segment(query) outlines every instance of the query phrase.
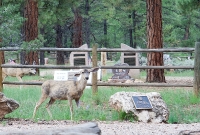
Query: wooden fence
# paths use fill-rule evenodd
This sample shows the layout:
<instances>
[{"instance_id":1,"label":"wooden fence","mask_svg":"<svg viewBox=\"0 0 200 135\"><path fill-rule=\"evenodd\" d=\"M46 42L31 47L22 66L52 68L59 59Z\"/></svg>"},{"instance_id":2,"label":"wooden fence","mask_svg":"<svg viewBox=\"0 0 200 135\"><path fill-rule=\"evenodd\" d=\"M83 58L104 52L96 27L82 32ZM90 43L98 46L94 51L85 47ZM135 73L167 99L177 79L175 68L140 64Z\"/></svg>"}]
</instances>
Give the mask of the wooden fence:
<instances>
[{"instance_id":1,"label":"wooden fence","mask_svg":"<svg viewBox=\"0 0 200 135\"><path fill-rule=\"evenodd\" d=\"M88 84L88 86L92 86L93 92L97 92L97 86L133 86L137 87L138 86L159 87L193 87L194 89L194 93L199 96L200 86L200 43L196 41L195 46L195 48L184 48L164 49L127 49L115 48L111 49L101 48L97 48L97 45L93 45L93 48L84 49L76 48L41 48L37 50L40 51L59 51L88 52L92 52L92 61L93 65L91 66L72 66L60 65L56 66L36 65L9 65L1 64L2 62L0 61L1 66L0 67L0 68L10 68L8 67L17 68L31 68L52 69L83 69L87 68L96 67L97 65L97 53L100 52L194 52L195 50L195 61L194 66L122 66L118 67L114 66L102 66L99 68L104 69L194 69L194 81L193 85L182 84L174 85L176 84L155 83L141 83L143 84L135 83L130 84L122 83L115 83L97 82L97 76L94 72L93 75L93 79L92 84ZM1 92L3 89L3 84L24 85L40 85L43 83L41 82L2 82L2 77L0 80ZM0 51L15 51L19 50L19 48L0 48ZM0 71L0 77L2 74L2 69Z\"/></svg>"}]
</instances>

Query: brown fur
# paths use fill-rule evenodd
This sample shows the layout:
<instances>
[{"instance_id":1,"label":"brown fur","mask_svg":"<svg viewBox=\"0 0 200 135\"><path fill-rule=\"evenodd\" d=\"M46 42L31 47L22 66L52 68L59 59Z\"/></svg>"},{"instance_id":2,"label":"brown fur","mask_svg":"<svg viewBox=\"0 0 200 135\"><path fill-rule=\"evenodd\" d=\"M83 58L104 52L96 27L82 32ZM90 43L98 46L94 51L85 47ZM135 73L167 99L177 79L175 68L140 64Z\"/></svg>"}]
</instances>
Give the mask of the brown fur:
<instances>
[{"instance_id":1,"label":"brown fur","mask_svg":"<svg viewBox=\"0 0 200 135\"><path fill-rule=\"evenodd\" d=\"M31 74L35 74L36 72L37 71L33 68L2 68L2 80L3 80L8 76L16 77L21 83L23 81L22 78L24 75L31 73Z\"/></svg>"},{"instance_id":2,"label":"brown fur","mask_svg":"<svg viewBox=\"0 0 200 135\"><path fill-rule=\"evenodd\" d=\"M49 108L55 101L56 100L68 100L69 102L70 107L71 119L72 121L73 108L72 104L72 100L76 100L75 101L78 107L79 103L79 100L83 93L83 91L85 88L87 84L87 79L89 79L89 76L90 72L94 72L98 71L99 68L96 68L88 70L86 69L83 70L79 73L74 75L77 76L81 75L81 79L78 81L69 80L64 82L62 81L49 80L44 82L42 85L42 94L40 99L36 104L33 114L33 118L34 118L37 110L40 105L49 97L50 99L49 103L47 104L46 108L51 118L52 118L52 115L49 109Z\"/></svg>"}]
</instances>

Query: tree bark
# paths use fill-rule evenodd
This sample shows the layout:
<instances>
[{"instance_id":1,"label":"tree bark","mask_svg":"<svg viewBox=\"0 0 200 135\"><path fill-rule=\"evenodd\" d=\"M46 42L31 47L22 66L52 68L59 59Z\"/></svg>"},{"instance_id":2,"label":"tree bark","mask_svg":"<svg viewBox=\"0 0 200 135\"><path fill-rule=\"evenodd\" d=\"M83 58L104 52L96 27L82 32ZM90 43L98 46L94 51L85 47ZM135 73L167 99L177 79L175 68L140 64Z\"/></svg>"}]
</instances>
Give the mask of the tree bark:
<instances>
[{"instance_id":1,"label":"tree bark","mask_svg":"<svg viewBox=\"0 0 200 135\"><path fill-rule=\"evenodd\" d=\"M38 4L36 0L27 0L26 3L24 10L24 16L26 19L23 30L24 30L24 33L25 37L24 41L28 42L32 40L35 40L38 36ZM33 64L34 61L37 64L39 64L38 53L37 51L32 51L25 54L25 61L29 64ZM23 64L26 62L22 62Z\"/></svg>"},{"instance_id":2,"label":"tree bark","mask_svg":"<svg viewBox=\"0 0 200 135\"><path fill-rule=\"evenodd\" d=\"M107 20L105 18L104 23L104 47L107 48L108 47L108 43L107 32Z\"/></svg>"},{"instance_id":3,"label":"tree bark","mask_svg":"<svg viewBox=\"0 0 200 135\"><path fill-rule=\"evenodd\" d=\"M85 0L85 15L88 16L84 19L85 21L85 41L87 44L89 48L90 46L90 25L89 12L88 14L89 10L89 1L87 0Z\"/></svg>"},{"instance_id":4,"label":"tree bark","mask_svg":"<svg viewBox=\"0 0 200 135\"><path fill-rule=\"evenodd\" d=\"M147 35L148 41L147 48L150 49L156 49L163 48L162 33L162 5L161 0L147 0ZM148 69L147 72L147 76L146 81L149 82L165 82L164 69ZM147 53L147 61L148 59L147 65L150 66L162 66L164 65L163 58L163 52L149 52L151 53Z\"/></svg>"},{"instance_id":5,"label":"tree bark","mask_svg":"<svg viewBox=\"0 0 200 135\"><path fill-rule=\"evenodd\" d=\"M58 48L62 48L63 47L62 44L62 30L61 25L57 24L56 29L56 47ZM59 65L63 65L64 63L64 52L60 51L57 51L56 56L56 64Z\"/></svg>"},{"instance_id":6,"label":"tree bark","mask_svg":"<svg viewBox=\"0 0 200 135\"><path fill-rule=\"evenodd\" d=\"M130 46L131 47L133 48L133 35L132 34L133 32L132 25L129 29L129 34ZM132 15L129 15L130 20L132 17Z\"/></svg>"},{"instance_id":7,"label":"tree bark","mask_svg":"<svg viewBox=\"0 0 200 135\"><path fill-rule=\"evenodd\" d=\"M74 9L74 19L73 30L74 28L73 37L73 47L76 48L80 47L83 43L82 38L82 16L80 14L78 9L76 9L78 8Z\"/></svg>"},{"instance_id":8,"label":"tree bark","mask_svg":"<svg viewBox=\"0 0 200 135\"><path fill-rule=\"evenodd\" d=\"M136 38L137 40L136 35L136 10L133 10L132 14L133 28L133 48L136 48L137 46Z\"/></svg>"}]
</instances>

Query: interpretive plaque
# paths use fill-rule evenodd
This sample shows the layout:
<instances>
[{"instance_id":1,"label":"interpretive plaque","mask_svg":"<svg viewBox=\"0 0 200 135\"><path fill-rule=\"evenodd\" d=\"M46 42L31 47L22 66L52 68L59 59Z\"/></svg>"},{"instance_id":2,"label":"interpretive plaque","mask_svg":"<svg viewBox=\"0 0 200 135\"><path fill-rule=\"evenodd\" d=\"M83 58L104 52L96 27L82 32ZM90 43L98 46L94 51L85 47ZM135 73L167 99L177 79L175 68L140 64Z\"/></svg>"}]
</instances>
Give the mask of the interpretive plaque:
<instances>
[{"instance_id":1,"label":"interpretive plaque","mask_svg":"<svg viewBox=\"0 0 200 135\"><path fill-rule=\"evenodd\" d=\"M54 74L54 80L58 81L62 81L71 80L76 81L77 79L76 75L75 77L74 75L79 72L75 71L55 71Z\"/></svg>"},{"instance_id":2,"label":"interpretive plaque","mask_svg":"<svg viewBox=\"0 0 200 135\"><path fill-rule=\"evenodd\" d=\"M121 63L126 63L130 66L139 66L139 54L134 52L121 52L121 55L120 60L121 58ZM140 78L140 69L130 69L129 74L131 77L132 78L136 79L137 77L137 79ZM121 43L121 49L135 50L134 49L136 48L133 48L125 44Z\"/></svg>"},{"instance_id":3,"label":"interpretive plaque","mask_svg":"<svg viewBox=\"0 0 200 135\"><path fill-rule=\"evenodd\" d=\"M71 52L70 55L70 66L83 66L81 65L88 66L89 64L89 56L88 52ZM85 44L80 47L78 48L83 49L88 49L88 45L86 44Z\"/></svg>"},{"instance_id":4,"label":"interpretive plaque","mask_svg":"<svg viewBox=\"0 0 200 135\"><path fill-rule=\"evenodd\" d=\"M134 103L136 109L152 109L153 108L150 101L147 96L143 95L139 95L141 96L132 96L132 99Z\"/></svg>"}]
</instances>

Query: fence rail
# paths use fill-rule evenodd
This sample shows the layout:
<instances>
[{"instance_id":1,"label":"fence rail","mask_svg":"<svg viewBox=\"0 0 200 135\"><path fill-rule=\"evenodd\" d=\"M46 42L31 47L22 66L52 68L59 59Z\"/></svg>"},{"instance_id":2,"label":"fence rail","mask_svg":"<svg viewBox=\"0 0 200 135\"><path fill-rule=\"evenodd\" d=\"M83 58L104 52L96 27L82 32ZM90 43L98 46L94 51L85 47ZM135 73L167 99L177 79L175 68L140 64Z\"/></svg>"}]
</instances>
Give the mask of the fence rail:
<instances>
[{"instance_id":1,"label":"fence rail","mask_svg":"<svg viewBox=\"0 0 200 135\"><path fill-rule=\"evenodd\" d=\"M113 48L114 49L106 48L97 48L97 52L191 52L195 50L195 48L180 48L162 49L164 48L160 49L129 49ZM71 51L76 52L92 52L92 48L85 49L77 48L39 48L34 50L41 51L66 51L73 52ZM11 48L7 47L9 48L0 48L0 51L17 51L22 50L22 51L24 50L17 47Z\"/></svg>"},{"instance_id":2,"label":"fence rail","mask_svg":"<svg viewBox=\"0 0 200 135\"><path fill-rule=\"evenodd\" d=\"M100 66L101 69L194 69L194 66L117 66L119 67L115 66ZM37 65L14 65L2 64L1 67L4 68L33 68L50 69L83 69L92 68L92 66L61 66L63 65L57 66L53 66Z\"/></svg>"},{"instance_id":3,"label":"fence rail","mask_svg":"<svg viewBox=\"0 0 200 135\"><path fill-rule=\"evenodd\" d=\"M187 84L175 84L159 83L134 83L130 84L122 83L111 83L103 82L99 82L98 81L97 86L113 86L128 87L134 86L135 87L193 87L193 85ZM43 82L3 82L3 84L16 85L42 85ZM88 83L87 86L93 86L92 83Z\"/></svg>"},{"instance_id":4,"label":"fence rail","mask_svg":"<svg viewBox=\"0 0 200 135\"><path fill-rule=\"evenodd\" d=\"M111 48L113 49L105 48L90 48L86 49L76 48L45 48L35 49L38 51L58 51L79 52L92 52L92 55L96 55L97 52L147 52L145 53L152 52L194 52L195 50L195 60L199 61L200 54L197 54L196 52L200 52L196 50L199 49L200 43L195 43L195 48L171 48L151 49L131 49ZM200 82L199 81L200 79L193 79L197 81L193 85L181 84L177 84L155 83L135 83L131 84L119 83L110 83L100 82L89 84L88 85L88 86L92 86L97 85L94 87L99 86L128 86L141 87L145 86L152 87L195 87L195 94L199 91L200 85L199 87ZM195 73L195 76L199 76L200 68L199 70L200 65L196 65L194 66L126 66L128 67L122 66L117 67L115 66L102 66L99 68L104 69L196 69L197 73ZM11 68L9 67L16 68L32 68L53 69L82 69L94 67L96 65L88 66L66 66L62 65L56 66L36 65L11 65L3 64L2 63L1 68ZM17 85L40 85L43 83L41 82L0 82L0 83L4 84ZM13 48L0 48L0 51L15 51L24 50L17 47ZM93 58L97 56L92 56ZM198 63L200 62L195 62Z\"/></svg>"}]
</instances>

